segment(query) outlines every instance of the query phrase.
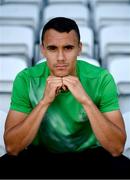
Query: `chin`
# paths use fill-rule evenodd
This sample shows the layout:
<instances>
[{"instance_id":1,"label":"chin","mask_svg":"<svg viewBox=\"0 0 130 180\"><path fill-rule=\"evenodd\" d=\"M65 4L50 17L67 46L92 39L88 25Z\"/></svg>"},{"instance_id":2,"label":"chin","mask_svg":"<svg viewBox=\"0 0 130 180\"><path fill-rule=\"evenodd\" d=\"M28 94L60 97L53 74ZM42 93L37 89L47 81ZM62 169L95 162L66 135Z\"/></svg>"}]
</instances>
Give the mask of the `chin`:
<instances>
[{"instance_id":1,"label":"chin","mask_svg":"<svg viewBox=\"0 0 130 180\"><path fill-rule=\"evenodd\" d=\"M55 76L60 77L64 77L70 74L68 73L54 73Z\"/></svg>"}]
</instances>

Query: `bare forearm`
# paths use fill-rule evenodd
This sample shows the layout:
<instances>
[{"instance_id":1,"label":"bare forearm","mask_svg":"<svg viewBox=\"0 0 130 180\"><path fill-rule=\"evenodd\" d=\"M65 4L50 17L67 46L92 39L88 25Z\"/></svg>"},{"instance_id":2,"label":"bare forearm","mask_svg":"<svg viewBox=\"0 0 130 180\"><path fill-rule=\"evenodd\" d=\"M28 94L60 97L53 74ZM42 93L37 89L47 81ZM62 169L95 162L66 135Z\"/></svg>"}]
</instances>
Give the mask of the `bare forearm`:
<instances>
[{"instance_id":1,"label":"bare forearm","mask_svg":"<svg viewBox=\"0 0 130 180\"><path fill-rule=\"evenodd\" d=\"M7 150L8 152L13 154L16 155L22 150L28 146L33 140L37 133L42 120L45 113L48 107L48 104L45 104L42 100L25 119L17 125L8 130L5 134L5 139Z\"/></svg>"},{"instance_id":2,"label":"bare forearm","mask_svg":"<svg viewBox=\"0 0 130 180\"><path fill-rule=\"evenodd\" d=\"M100 112L96 106L91 100L88 96L87 99L87 103L83 105L89 119L91 124L91 126L96 136L96 137L102 146L107 150L114 156L116 156L120 154L122 152L125 140L125 136L122 131L121 128L112 122Z\"/></svg>"}]
</instances>

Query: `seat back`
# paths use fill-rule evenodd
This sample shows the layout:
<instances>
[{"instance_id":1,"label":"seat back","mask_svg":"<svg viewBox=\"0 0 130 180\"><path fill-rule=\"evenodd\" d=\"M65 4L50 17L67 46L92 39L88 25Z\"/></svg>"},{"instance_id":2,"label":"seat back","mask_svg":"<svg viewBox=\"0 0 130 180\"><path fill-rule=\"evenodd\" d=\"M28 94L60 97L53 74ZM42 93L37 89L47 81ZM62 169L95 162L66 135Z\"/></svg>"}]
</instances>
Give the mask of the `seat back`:
<instances>
[{"instance_id":1,"label":"seat back","mask_svg":"<svg viewBox=\"0 0 130 180\"><path fill-rule=\"evenodd\" d=\"M99 38L100 59L101 59L102 66L106 68L109 62L109 58L113 59L113 56L118 55L130 55L130 26L111 26L109 27L105 27L101 30Z\"/></svg>"},{"instance_id":2,"label":"seat back","mask_svg":"<svg viewBox=\"0 0 130 180\"><path fill-rule=\"evenodd\" d=\"M28 66L32 65L32 61L34 48L34 36L33 31L29 28L25 27L21 27L15 26L17 27L7 26L0 26L0 34L2 34L2 36L0 38L0 54L5 56L6 55L16 56L21 57L21 56L25 58L25 62L26 62Z\"/></svg>"},{"instance_id":3,"label":"seat back","mask_svg":"<svg viewBox=\"0 0 130 180\"><path fill-rule=\"evenodd\" d=\"M51 4L47 6L46 6L43 13L43 19L44 23L45 23L51 19L55 17L67 17L73 19L77 22L78 25L87 26L89 23L89 12L87 7L81 4L55 4Z\"/></svg>"}]
</instances>

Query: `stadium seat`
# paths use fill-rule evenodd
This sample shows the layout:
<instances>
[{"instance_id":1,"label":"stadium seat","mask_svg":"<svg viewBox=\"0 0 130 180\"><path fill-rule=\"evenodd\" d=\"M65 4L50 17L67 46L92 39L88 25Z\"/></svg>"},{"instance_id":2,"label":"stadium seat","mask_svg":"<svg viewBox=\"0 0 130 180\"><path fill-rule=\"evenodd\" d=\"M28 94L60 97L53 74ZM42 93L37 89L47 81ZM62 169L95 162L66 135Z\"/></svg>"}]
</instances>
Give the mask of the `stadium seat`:
<instances>
[{"instance_id":1,"label":"stadium seat","mask_svg":"<svg viewBox=\"0 0 130 180\"><path fill-rule=\"evenodd\" d=\"M20 57L3 56L0 56L0 109L6 112L8 112L10 103L11 94L12 90L13 82L18 72L19 72L23 69L28 67L27 66L24 60Z\"/></svg>"},{"instance_id":2,"label":"stadium seat","mask_svg":"<svg viewBox=\"0 0 130 180\"><path fill-rule=\"evenodd\" d=\"M52 18L62 16L62 17L66 17L74 19L77 23L78 25L87 26L89 25L89 11L87 7L86 7L82 4L51 4L47 6L46 6L44 10L43 17L43 19L44 23L45 23L51 19Z\"/></svg>"},{"instance_id":3,"label":"stadium seat","mask_svg":"<svg viewBox=\"0 0 130 180\"><path fill-rule=\"evenodd\" d=\"M101 29L104 27L114 25L122 25L122 26L126 25L130 25L130 5L126 4L121 4L117 3L119 4L102 4L99 6L97 6L94 12L94 24L95 32L97 36L101 36L99 34ZM98 40L98 37L97 38Z\"/></svg>"},{"instance_id":4,"label":"stadium seat","mask_svg":"<svg viewBox=\"0 0 130 180\"><path fill-rule=\"evenodd\" d=\"M88 56L84 56L80 55L82 56L78 56L78 60L81 60L89 63L96 66L100 66L99 62L95 59L91 58L86 57Z\"/></svg>"},{"instance_id":5,"label":"stadium seat","mask_svg":"<svg viewBox=\"0 0 130 180\"><path fill-rule=\"evenodd\" d=\"M105 27L101 30L99 40L99 45L100 53L99 51L101 62L103 67L107 67L109 63L109 59L111 59L116 55L129 55L130 53L130 26L111 26L109 27Z\"/></svg>"},{"instance_id":6,"label":"stadium seat","mask_svg":"<svg viewBox=\"0 0 130 180\"><path fill-rule=\"evenodd\" d=\"M119 98L120 107L122 112L123 113L129 110L130 106L130 54L129 56L125 56L115 57L112 58L112 62L111 60L108 67L108 71L112 74L114 78L118 88Z\"/></svg>"},{"instance_id":7,"label":"stadium seat","mask_svg":"<svg viewBox=\"0 0 130 180\"><path fill-rule=\"evenodd\" d=\"M130 94L121 94L119 95L119 99L120 109L122 113L124 113L130 110L129 106L130 108ZM129 84L129 86L130 86L130 85Z\"/></svg>"},{"instance_id":8,"label":"stadium seat","mask_svg":"<svg viewBox=\"0 0 130 180\"><path fill-rule=\"evenodd\" d=\"M20 56L24 57L25 61L26 62L28 66L32 65L32 59L34 55L33 56L34 46L34 37L32 29L31 29L27 27L22 27L2 26L1 24L0 29L0 34L2 35L0 39L0 54L3 55Z\"/></svg>"},{"instance_id":9,"label":"stadium seat","mask_svg":"<svg viewBox=\"0 0 130 180\"><path fill-rule=\"evenodd\" d=\"M123 153L124 155L130 159L130 111L129 111L123 114L123 116L126 130L127 137L124 150Z\"/></svg>"},{"instance_id":10,"label":"stadium seat","mask_svg":"<svg viewBox=\"0 0 130 180\"><path fill-rule=\"evenodd\" d=\"M11 3L9 4L5 4L1 6L0 7L0 25L20 26L26 26L32 28L33 32L34 30L35 38L34 36L35 40L36 41L39 34L39 19L40 21L39 14L39 10L38 6L37 6L33 4L27 5L29 4L16 4Z\"/></svg>"},{"instance_id":11,"label":"stadium seat","mask_svg":"<svg viewBox=\"0 0 130 180\"><path fill-rule=\"evenodd\" d=\"M4 134L4 130L5 124L7 113L1 110L0 111L0 157L4 155L5 153L6 155L6 152L4 140L3 136Z\"/></svg>"},{"instance_id":12,"label":"stadium seat","mask_svg":"<svg viewBox=\"0 0 130 180\"><path fill-rule=\"evenodd\" d=\"M23 4L24 5L32 5L36 6L39 10L39 13L38 11L39 15L40 19L42 16L42 14L41 14L43 10L45 5L45 1L41 0L3 0L4 4L11 4L11 3L19 5ZM39 33L39 32L40 31L36 32ZM40 27L39 28L40 30Z\"/></svg>"},{"instance_id":13,"label":"stadium seat","mask_svg":"<svg viewBox=\"0 0 130 180\"><path fill-rule=\"evenodd\" d=\"M87 27L83 26L85 27L81 26L79 26L80 33L81 37L81 41L83 46L82 45L82 50L81 55L83 55L87 56L91 58L93 58L94 54L94 37L93 30L91 28Z\"/></svg>"}]
</instances>

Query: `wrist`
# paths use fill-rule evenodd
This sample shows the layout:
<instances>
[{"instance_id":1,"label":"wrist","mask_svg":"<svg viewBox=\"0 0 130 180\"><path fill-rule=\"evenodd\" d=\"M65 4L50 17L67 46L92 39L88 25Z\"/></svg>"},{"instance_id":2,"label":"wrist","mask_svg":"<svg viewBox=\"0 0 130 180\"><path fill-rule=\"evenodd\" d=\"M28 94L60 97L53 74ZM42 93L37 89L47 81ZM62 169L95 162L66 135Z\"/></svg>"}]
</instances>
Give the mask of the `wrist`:
<instances>
[{"instance_id":1,"label":"wrist","mask_svg":"<svg viewBox=\"0 0 130 180\"><path fill-rule=\"evenodd\" d=\"M44 99L43 99L38 103L42 106L45 107L49 108L47 107L51 104L48 102Z\"/></svg>"},{"instance_id":2,"label":"wrist","mask_svg":"<svg viewBox=\"0 0 130 180\"><path fill-rule=\"evenodd\" d=\"M87 95L86 97L82 103L82 105L85 109L85 107L90 107L92 103L92 101Z\"/></svg>"}]
</instances>

